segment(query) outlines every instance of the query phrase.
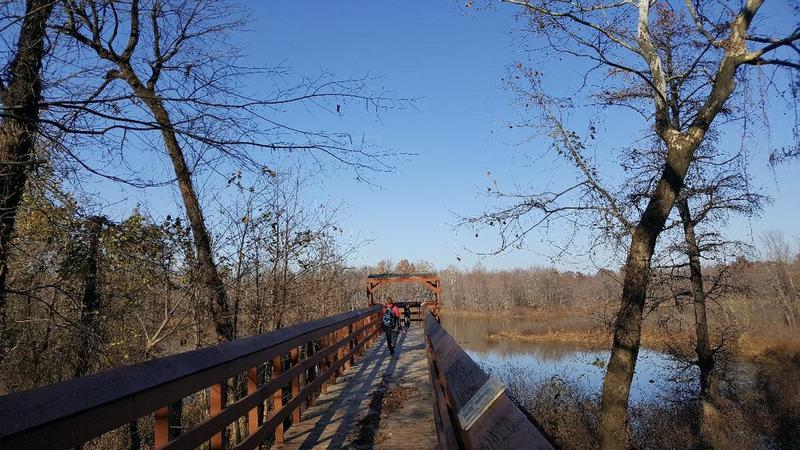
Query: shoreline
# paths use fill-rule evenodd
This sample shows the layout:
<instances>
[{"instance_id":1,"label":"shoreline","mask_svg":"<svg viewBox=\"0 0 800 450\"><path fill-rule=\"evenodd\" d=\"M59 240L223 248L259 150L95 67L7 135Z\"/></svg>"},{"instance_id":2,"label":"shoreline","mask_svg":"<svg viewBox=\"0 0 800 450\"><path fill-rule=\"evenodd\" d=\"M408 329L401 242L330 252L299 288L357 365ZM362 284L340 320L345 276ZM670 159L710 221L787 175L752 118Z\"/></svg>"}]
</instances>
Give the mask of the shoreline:
<instances>
[{"instance_id":1,"label":"shoreline","mask_svg":"<svg viewBox=\"0 0 800 450\"><path fill-rule=\"evenodd\" d=\"M590 311L577 311L567 314L562 311L520 310L493 312L448 310L443 309L440 314L445 317L486 318L519 318L527 320L537 319L547 320L552 327L542 331L520 330L489 332L483 338L490 342L551 343L566 343L585 350L610 351L612 343L612 334L610 330L604 330L600 327L590 330L580 327L570 326L569 319L593 317ZM747 330L738 337L735 352L747 359L756 359L775 349L783 349L800 353L800 337L759 335L753 334L751 330ZM642 348L667 353L678 348L684 353L694 351L694 329L688 329L680 333L667 335L652 326L645 325L642 332Z\"/></svg>"}]
</instances>

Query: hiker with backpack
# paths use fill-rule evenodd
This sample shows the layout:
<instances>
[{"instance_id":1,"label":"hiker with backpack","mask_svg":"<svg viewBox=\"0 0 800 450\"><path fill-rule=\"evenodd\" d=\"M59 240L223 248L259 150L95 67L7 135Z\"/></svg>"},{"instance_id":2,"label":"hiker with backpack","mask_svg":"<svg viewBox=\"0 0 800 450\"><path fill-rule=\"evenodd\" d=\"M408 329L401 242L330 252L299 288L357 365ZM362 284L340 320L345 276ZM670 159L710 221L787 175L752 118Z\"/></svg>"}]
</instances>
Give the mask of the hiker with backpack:
<instances>
[{"instance_id":1,"label":"hiker with backpack","mask_svg":"<svg viewBox=\"0 0 800 450\"><path fill-rule=\"evenodd\" d=\"M382 318L382 327L386 337L387 346L388 346L390 354L394 354L396 344L399 332L400 314L399 310L390 297L389 297L384 307Z\"/></svg>"}]
</instances>

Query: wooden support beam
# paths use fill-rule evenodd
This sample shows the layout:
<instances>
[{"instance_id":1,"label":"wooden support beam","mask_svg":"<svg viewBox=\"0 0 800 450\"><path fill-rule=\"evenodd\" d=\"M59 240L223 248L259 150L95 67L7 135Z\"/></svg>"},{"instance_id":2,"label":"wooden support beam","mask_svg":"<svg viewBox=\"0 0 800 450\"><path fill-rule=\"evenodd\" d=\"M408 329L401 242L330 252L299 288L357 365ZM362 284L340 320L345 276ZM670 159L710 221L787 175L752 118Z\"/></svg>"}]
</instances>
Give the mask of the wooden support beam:
<instances>
[{"instance_id":1,"label":"wooden support beam","mask_svg":"<svg viewBox=\"0 0 800 450\"><path fill-rule=\"evenodd\" d=\"M337 354L336 361L338 362L343 359L344 351L344 347L340 346L337 350ZM343 339L345 335L342 329L336 331L336 341L337 343ZM336 372L338 376L342 376L345 370L344 365L339 365Z\"/></svg>"},{"instance_id":2,"label":"wooden support beam","mask_svg":"<svg viewBox=\"0 0 800 450\"><path fill-rule=\"evenodd\" d=\"M283 388L281 385L273 394L273 415L275 415L283 408ZM272 359L273 371L272 380L276 379L283 371L283 356L281 355ZM284 427L282 422L276 426L274 434L276 443L284 443Z\"/></svg>"},{"instance_id":3,"label":"wooden support beam","mask_svg":"<svg viewBox=\"0 0 800 450\"><path fill-rule=\"evenodd\" d=\"M326 368L334 367L333 366L335 360L335 356L333 352L326 357ZM332 346L335 342L335 333L331 331L326 338L326 342L328 347ZM336 384L336 377L335 372L325 383L325 393L327 393L327 384Z\"/></svg>"},{"instance_id":4,"label":"wooden support beam","mask_svg":"<svg viewBox=\"0 0 800 450\"><path fill-rule=\"evenodd\" d=\"M317 366L315 365L308 368L305 372L306 380L306 384L307 384L315 380L318 375ZM320 392L315 390L308 395L307 399L307 403L308 407L314 406L316 403L316 399ZM311 358L315 353L315 346L313 341L306 344L306 349L307 358Z\"/></svg>"},{"instance_id":5,"label":"wooden support beam","mask_svg":"<svg viewBox=\"0 0 800 450\"><path fill-rule=\"evenodd\" d=\"M210 392L210 410L209 412L212 417L220 414L225 407L227 398L227 381L213 385L209 388ZM226 429L223 428L211 438L211 450L221 450L224 448L226 440Z\"/></svg>"},{"instance_id":6,"label":"wooden support beam","mask_svg":"<svg viewBox=\"0 0 800 450\"><path fill-rule=\"evenodd\" d=\"M263 413L263 403L260 403L257 407L250 410L248 414L248 434L254 433L262 423ZM248 395L254 394L258 388L258 368L255 367L248 370L247 377L247 389Z\"/></svg>"},{"instance_id":7,"label":"wooden support beam","mask_svg":"<svg viewBox=\"0 0 800 450\"><path fill-rule=\"evenodd\" d=\"M318 370L317 377L322 376L322 373L325 371L327 363L327 358L326 358L319 361L318 366ZM328 337L327 336L320 338L320 351L324 350L328 345ZM321 394L327 394L328 380L325 380L321 387Z\"/></svg>"},{"instance_id":8,"label":"wooden support beam","mask_svg":"<svg viewBox=\"0 0 800 450\"><path fill-rule=\"evenodd\" d=\"M293 379L291 385L291 389L292 399L296 398L299 394L300 390L300 375L299 375ZM299 361L299 350L296 346L290 352L291 363L292 367L296 366ZM299 404L292 412L292 423L296 424L300 422L301 409Z\"/></svg>"},{"instance_id":9,"label":"wooden support beam","mask_svg":"<svg viewBox=\"0 0 800 450\"><path fill-rule=\"evenodd\" d=\"M155 430L154 443L156 449L162 449L169 441L169 406L164 406L156 411L154 419L154 426Z\"/></svg>"},{"instance_id":10,"label":"wooden support beam","mask_svg":"<svg viewBox=\"0 0 800 450\"><path fill-rule=\"evenodd\" d=\"M353 354L353 350L355 347L355 337L353 334L353 324L349 324L347 328L348 344L348 352L352 355L348 359L345 364L345 370L349 370L350 366L355 363L355 359Z\"/></svg>"}]
</instances>

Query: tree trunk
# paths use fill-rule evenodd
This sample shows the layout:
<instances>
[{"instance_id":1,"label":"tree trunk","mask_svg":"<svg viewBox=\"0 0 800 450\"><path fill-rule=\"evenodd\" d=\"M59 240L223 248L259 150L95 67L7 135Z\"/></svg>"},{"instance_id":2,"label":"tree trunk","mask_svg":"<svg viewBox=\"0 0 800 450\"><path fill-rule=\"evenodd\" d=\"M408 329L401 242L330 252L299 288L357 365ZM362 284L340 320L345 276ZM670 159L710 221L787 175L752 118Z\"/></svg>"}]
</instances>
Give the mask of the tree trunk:
<instances>
[{"instance_id":1,"label":"tree trunk","mask_svg":"<svg viewBox=\"0 0 800 450\"><path fill-rule=\"evenodd\" d=\"M38 130L39 106L42 88L40 76L45 49L46 24L55 3L51 0L29 0L26 4L26 13L23 20L16 49L17 52L9 68L10 79L7 86L0 86L0 92L2 96L3 118L0 127L0 360L2 360L9 342L5 335L6 291L5 287L8 274L8 260L11 240L15 224L16 214L24 189L28 172L35 150L35 136Z\"/></svg>"},{"instance_id":2,"label":"tree trunk","mask_svg":"<svg viewBox=\"0 0 800 450\"><path fill-rule=\"evenodd\" d=\"M263 333L263 300L261 296L261 284L260 261L260 249L256 245L255 252L254 277L255 303L255 334L259 334Z\"/></svg>"},{"instance_id":3,"label":"tree trunk","mask_svg":"<svg viewBox=\"0 0 800 450\"><path fill-rule=\"evenodd\" d=\"M88 219L87 234L88 247L86 257L84 271L84 291L80 316L80 323L79 336L80 346L78 352L78 359L75 371L75 377L87 375L91 368L96 340L100 334L98 323L98 317L101 301L98 291L97 273L98 267L97 260L99 245L99 236L106 221L104 217L93 216Z\"/></svg>"},{"instance_id":4,"label":"tree trunk","mask_svg":"<svg viewBox=\"0 0 800 450\"><path fill-rule=\"evenodd\" d=\"M703 440L708 447L707 439L710 430L716 428L714 424L718 414L715 402L718 392L717 380L714 375L715 361L714 354L710 347L706 309L706 299L700 259L700 252L687 199L682 197L676 204L683 223L686 251L689 261L690 275L694 304L695 319L697 364L700 372L700 432Z\"/></svg>"},{"instance_id":5,"label":"tree trunk","mask_svg":"<svg viewBox=\"0 0 800 450\"><path fill-rule=\"evenodd\" d=\"M122 66L122 76L136 94L149 108L160 128L167 152L171 160L192 232L202 285L208 290L212 297L211 310L217 336L219 342L233 340L235 336L225 287L213 258L210 235L206 226L201 206L193 185L192 176L177 138L172 121L160 97L152 90L147 88L137 77L130 66Z\"/></svg>"},{"instance_id":6,"label":"tree trunk","mask_svg":"<svg viewBox=\"0 0 800 450\"><path fill-rule=\"evenodd\" d=\"M641 338L641 325L651 262L656 243L683 184L695 151L704 138L712 122L734 90L739 51L744 49L744 34L761 1L750 1L732 25L733 31L726 54L720 63L708 99L697 114L687 132L681 133L669 126L669 118L667 113L656 108L656 132L666 145L667 151L666 162L655 190L633 232L625 270L621 303L614 327L614 336L611 353L603 385L601 401L600 435L601 447L606 450L621 450L627 447L628 430L627 425L627 406Z\"/></svg>"},{"instance_id":7,"label":"tree trunk","mask_svg":"<svg viewBox=\"0 0 800 450\"><path fill-rule=\"evenodd\" d=\"M620 309L615 320L613 345L603 385L601 403L600 434L602 448L619 450L627 448L627 409L631 385L640 346L642 321L651 261L657 239L663 228L670 211L681 188L698 142L685 139L674 139L668 146L667 160L654 193L633 233L625 271Z\"/></svg>"}]
</instances>

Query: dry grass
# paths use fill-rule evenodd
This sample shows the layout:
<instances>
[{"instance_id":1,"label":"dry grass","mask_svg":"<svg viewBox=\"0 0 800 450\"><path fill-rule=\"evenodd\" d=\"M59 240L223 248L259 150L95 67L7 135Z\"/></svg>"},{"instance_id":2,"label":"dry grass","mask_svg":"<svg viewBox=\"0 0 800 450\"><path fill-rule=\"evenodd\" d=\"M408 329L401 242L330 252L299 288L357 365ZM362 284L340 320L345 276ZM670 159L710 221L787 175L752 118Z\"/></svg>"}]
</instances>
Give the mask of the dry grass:
<instances>
[{"instance_id":1,"label":"dry grass","mask_svg":"<svg viewBox=\"0 0 800 450\"><path fill-rule=\"evenodd\" d=\"M715 402L719 412L719 422L705 438L709 445L722 449L800 449L800 390L797 383L800 378L800 332L784 324L780 316L745 310L740 303L714 304L710 322L712 345L725 344L718 354L718 374L723 381L722 396ZM543 381L532 380L527 372L519 372L504 379L514 400L524 408L561 449L589 449L598 447L599 396L588 393L575 383L558 377ZM608 350L611 345L610 318L588 311L532 310L501 313L449 312L456 316L491 318L498 325L492 330L481 329L480 333L488 341L509 341L566 344L590 350ZM631 447L639 449L670 449L701 448L696 400L677 389L674 396L667 391L662 398L630 406ZM649 312L643 326L642 347L667 352L689 363L695 358L694 315L691 307L678 308L669 306Z\"/></svg>"},{"instance_id":2,"label":"dry grass","mask_svg":"<svg viewBox=\"0 0 800 450\"><path fill-rule=\"evenodd\" d=\"M773 335L761 335L749 332L742 335L739 341L739 353L751 359L756 358L772 353L778 348L785 353L796 353L800 354L800 334L779 336Z\"/></svg>"},{"instance_id":3,"label":"dry grass","mask_svg":"<svg viewBox=\"0 0 800 450\"><path fill-rule=\"evenodd\" d=\"M607 350L611 348L612 338L607 319L594 317L589 311L578 311L517 309L506 313L489 313L470 311L443 311L443 314L463 317L488 318L506 317L511 318L518 318L525 322L525 329L496 330L488 332L484 338L492 342L507 341L538 343L568 343L585 350ZM773 348L780 347L787 351L800 352L800 333L791 333L781 328L752 326L745 329L736 339L735 347L739 355L749 360L756 358ZM694 330L684 322L682 327L671 329L659 323L659 319L651 317L643 324L642 339L642 347L663 352L674 352L677 347L687 354L693 352L694 340Z\"/></svg>"},{"instance_id":4,"label":"dry grass","mask_svg":"<svg viewBox=\"0 0 800 450\"><path fill-rule=\"evenodd\" d=\"M532 333L513 331L505 331L487 334L486 338L491 341L511 340L521 342L558 342L573 343L582 348L591 349L604 349L609 347L609 339L605 336L587 332L560 330L554 330L542 333Z\"/></svg>"},{"instance_id":5,"label":"dry grass","mask_svg":"<svg viewBox=\"0 0 800 450\"><path fill-rule=\"evenodd\" d=\"M756 370L754 390L745 392L742 397L753 407L745 412L749 420L758 425L781 448L800 449L800 389L798 389L798 379L800 379L800 351L795 347L782 346L768 349L755 359Z\"/></svg>"},{"instance_id":6,"label":"dry grass","mask_svg":"<svg viewBox=\"0 0 800 450\"><path fill-rule=\"evenodd\" d=\"M546 332L506 331L487 334L486 338L491 341L512 340L520 342L555 343L569 343L578 348L590 350L610 350L612 337L609 333L604 333L584 331L560 330L551 330ZM667 351L674 347L676 336L672 335L667 336L656 332L644 331L642 341L642 347L659 351ZM682 340L689 340L690 336L686 335L678 338Z\"/></svg>"},{"instance_id":7,"label":"dry grass","mask_svg":"<svg viewBox=\"0 0 800 450\"><path fill-rule=\"evenodd\" d=\"M797 381L800 377L800 352L781 347L770 349L753 361L753 380L729 388L717 402L720 426L707 437L710 445L720 449L800 449L800 391L797 387ZM506 372L504 381L513 400L530 414L559 448L573 450L595 449L599 444L598 426L600 409L599 396L590 394L574 382L560 377L555 377L541 381L532 380L521 368ZM691 399L679 400L677 396L672 402L654 401L633 405L630 409L630 447L645 450L661 450L701 448L697 410L697 404Z\"/></svg>"},{"instance_id":8,"label":"dry grass","mask_svg":"<svg viewBox=\"0 0 800 450\"><path fill-rule=\"evenodd\" d=\"M492 310L488 312L468 310L455 310L443 308L440 314L449 316L472 317L480 318L482 317L489 318L501 316L504 317L517 317L534 320L541 320L545 321L554 320L563 321L568 320L570 321L587 317L593 317L597 314L590 310L580 310L538 309L518 307L510 310L497 312Z\"/></svg>"}]
</instances>

